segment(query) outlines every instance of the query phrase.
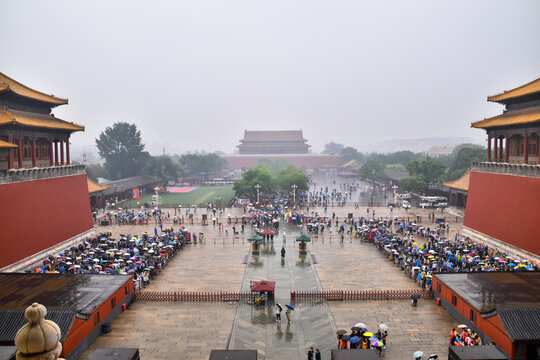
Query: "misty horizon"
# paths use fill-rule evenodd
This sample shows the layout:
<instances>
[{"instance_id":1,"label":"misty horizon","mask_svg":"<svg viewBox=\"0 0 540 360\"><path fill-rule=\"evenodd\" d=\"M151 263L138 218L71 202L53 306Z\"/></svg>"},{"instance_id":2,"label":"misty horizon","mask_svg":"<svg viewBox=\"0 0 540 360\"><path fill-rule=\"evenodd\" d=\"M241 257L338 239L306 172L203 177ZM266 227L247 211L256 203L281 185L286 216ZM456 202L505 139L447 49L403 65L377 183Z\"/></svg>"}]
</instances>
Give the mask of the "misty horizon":
<instances>
[{"instance_id":1,"label":"misty horizon","mask_svg":"<svg viewBox=\"0 0 540 360\"><path fill-rule=\"evenodd\" d=\"M73 3L68 1L48 2L33 1L27 2L3 1L0 8L5 16L0 28L0 38L7 55L0 60L0 71L23 84L39 91L69 99L69 104L52 109L58 118L86 126L85 132L74 133L71 138L73 149L95 146L95 137L114 122L134 123L151 153L181 153L199 151L233 153L245 130L281 130L302 129L314 153L320 153L330 141L353 147L363 152L382 152L386 142L441 138L463 139L467 142L486 144L486 132L469 127L472 122L503 113L503 106L487 102L485 97L522 85L539 77L540 46L538 41L540 2L526 1L509 4L503 1L401 2L319 2L305 1L203 2L189 1L148 3L140 1ZM19 26L22 15L26 26Z\"/></svg>"}]
</instances>

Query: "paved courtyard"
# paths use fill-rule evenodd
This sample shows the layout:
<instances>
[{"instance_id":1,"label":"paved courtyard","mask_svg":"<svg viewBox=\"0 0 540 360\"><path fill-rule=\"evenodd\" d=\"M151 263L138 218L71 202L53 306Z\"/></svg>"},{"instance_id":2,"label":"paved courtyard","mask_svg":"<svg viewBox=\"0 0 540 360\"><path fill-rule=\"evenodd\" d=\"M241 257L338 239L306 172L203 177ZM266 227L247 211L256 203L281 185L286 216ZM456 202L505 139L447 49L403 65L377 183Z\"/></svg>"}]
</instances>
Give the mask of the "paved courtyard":
<instances>
[{"instance_id":1,"label":"paved courtyard","mask_svg":"<svg viewBox=\"0 0 540 360\"><path fill-rule=\"evenodd\" d=\"M410 359L413 351L422 350L425 354L436 353L442 358L447 357L447 333L457 323L432 300L421 300L417 308L412 308L408 300L395 301L341 301L297 302L292 324L274 322L275 316L270 307L260 308L244 303L214 302L136 302L131 309L120 314L113 324L113 331L98 338L88 351L100 347L140 347L142 359L208 359L210 350L215 348L258 349L261 359L302 359L308 346L320 347L324 359L329 359L330 348L336 345L334 329L348 329L358 322L365 322L374 331L380 322L389 325L388 345L382 356L388 359ZM337 237L319 236L308 245L309 255L304 258L299 257L297 245L292 242L292 229L287 230L288 241L285 263L281 263L280 254L282 239L278 236L274 241L273 252L270 247L256 260L250 253L250 245L245 239L251 232L248 225L244 237L232 238L232 228L228 237L215 226L188 225L190 232L205 232L206 242L186 246L152 282L147 290L196 291L245 289L250 280L266 279L277 281L276 300L282 303L288 303L290 289L358 290L365 289L403 289L416 288L416 284L370 244L347 238L342 244ZM111 231L115 234L153 232L154 224L131 226L113 226L97 229ZM334 212L341 218L351 211L356 216L365 214L366 208L328 208L329 216ZM377 208L377 216L391 215L387 208ZM239 209L229 210L233 216L242 214ZM413 216L404 212L399 215L396 210L392 215Z\"/></svg>"}]
</instances>

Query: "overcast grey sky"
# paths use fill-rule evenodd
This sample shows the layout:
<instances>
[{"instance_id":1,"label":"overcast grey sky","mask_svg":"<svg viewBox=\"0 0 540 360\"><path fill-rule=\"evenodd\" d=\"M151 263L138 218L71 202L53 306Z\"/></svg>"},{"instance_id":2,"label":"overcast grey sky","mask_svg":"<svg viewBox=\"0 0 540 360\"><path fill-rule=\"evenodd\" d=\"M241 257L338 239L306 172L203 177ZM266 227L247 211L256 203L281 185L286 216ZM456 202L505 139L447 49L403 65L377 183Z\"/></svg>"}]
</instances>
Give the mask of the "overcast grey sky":
<instances>
[{"instance_id":1,"label":"overcast grey sky","mask_svg":"<svg viewBox=\"0 0 540 360\"><path fill-rule=\"evenodd\" d=\"M0 1L0 43L2 47L0 71L30 87L69 99L69 105L54 109L55 116L87 126L86 131L72 136L72 146L90 145L102 130L116 121L136 123L150 149L165 147L168 153L200 150L233 152L244 130L274 130L303 129L305 137L317 153L330 140L358 148L384 140L442 136L471 138L480 143L485 138L484 131L470 128L470 123L502 112L502 105L486 103L486 96L521 85L540 77L540 1L455 1L347 1L285 0L101 1Z\"/></svg>"}]
</instances>

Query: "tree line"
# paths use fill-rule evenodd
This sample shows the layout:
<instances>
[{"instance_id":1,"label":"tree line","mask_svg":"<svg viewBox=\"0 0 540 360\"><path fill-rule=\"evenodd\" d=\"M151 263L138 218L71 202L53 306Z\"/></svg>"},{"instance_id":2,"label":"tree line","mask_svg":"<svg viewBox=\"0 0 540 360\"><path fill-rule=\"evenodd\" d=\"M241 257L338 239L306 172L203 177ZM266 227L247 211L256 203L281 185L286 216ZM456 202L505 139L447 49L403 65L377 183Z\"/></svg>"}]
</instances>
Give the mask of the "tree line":
<instances>
[{"instance_id":1,"label":"tree line","mask_svg":"<svg viewBox=\"0 0 540 360\"><path fill-rule=\"evenodd\" d=\"M114 180L146 174L150 174L159 178L164 185L169 181L175 181L180 177L188 175L202 179L209 179L216 173L222 170L225 166L225 160L215 153L206 154L188 153L180 155L167 156L169 155L153 156L145 151L140 132L135 125L123 122L117 122L105 129L95 140L100 157L104 160L104 164L92 164L87 166L87 173L90 178L95 181L100 177Z\"/></svg>"},{"instance_id":2,"label":"tree line","mask_svg":"<svg viewBox=\"0 0 540 360\"><path fill-rule=\"evenodd\" d=\"M401 151L385 154L376 153L364 154L352 147L332 142L325 145L324 153L336 153L341 155L346 163L354 159L363 164L358 172L360 179L379 180L389 178L385 171L389 168L408 172L409 176L399 182L403 190L417 192L427 190L429 183L434 183L455 180L461 177L470 167L473 162L487 161L486 149L479 145L466 143L456 146L451 154L431 157L423 153L417 153L410 151Z\"/></svg>"}]
</instances>

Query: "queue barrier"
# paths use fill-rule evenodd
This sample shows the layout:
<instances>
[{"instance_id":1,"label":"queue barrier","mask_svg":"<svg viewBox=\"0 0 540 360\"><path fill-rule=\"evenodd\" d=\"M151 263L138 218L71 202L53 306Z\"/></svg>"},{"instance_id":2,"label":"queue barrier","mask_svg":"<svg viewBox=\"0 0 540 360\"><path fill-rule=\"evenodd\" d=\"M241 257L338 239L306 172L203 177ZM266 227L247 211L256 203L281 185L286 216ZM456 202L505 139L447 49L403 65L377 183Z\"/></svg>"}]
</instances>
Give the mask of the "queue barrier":
<instances>
[{"instance_id":1,"label":"queue barrier","mask_svg":"<svg viewBox=\"0 0 540 360\"><path fill-rule=\"evenodd\" d=\"M433 299L433 294L432 290L408 289L398 289L380 290L345 290L317 291L291 291L291 299L323 299L329 301L336 300L340 301L347 300L389 300L410 299L412 295L417 294L424 299Z\"/></svg>"},{"instance_id":2,"label":"queue barrier","mask_svg":"<svg viewBox=\"0 0 540 360\"><path fill-rule=\"evenodd\" d=\"M259 295L259 293L253 292L216 291L203 292L197 291L192 292L176 291L142 291L135 294L135 300L140 301L161 301L165 302L184 301L230 301L251 300L255 300Z\"/></svg>"}]
</instances>

